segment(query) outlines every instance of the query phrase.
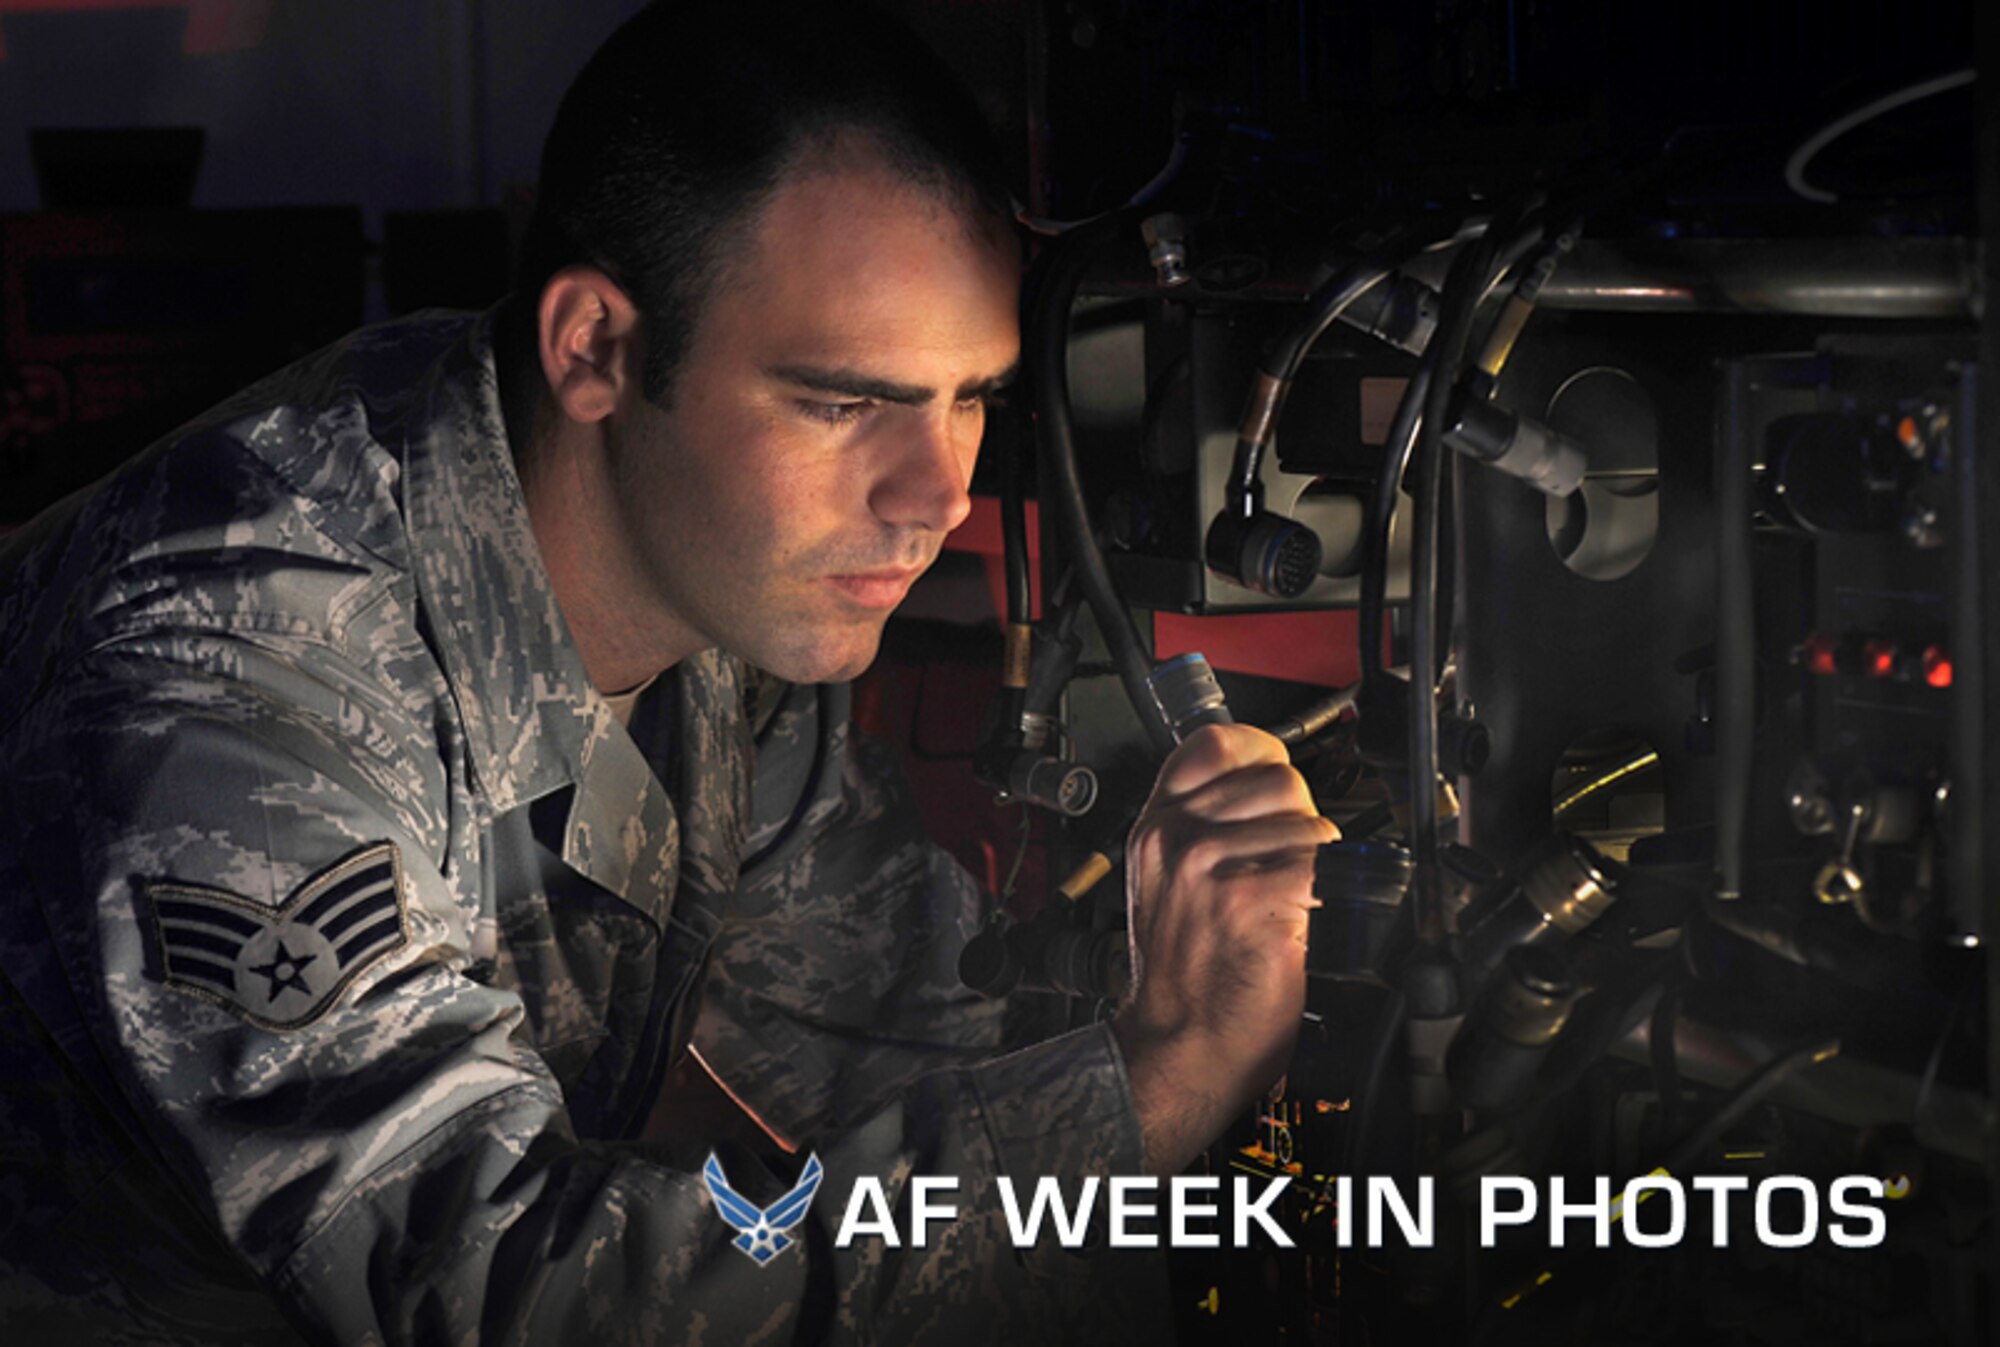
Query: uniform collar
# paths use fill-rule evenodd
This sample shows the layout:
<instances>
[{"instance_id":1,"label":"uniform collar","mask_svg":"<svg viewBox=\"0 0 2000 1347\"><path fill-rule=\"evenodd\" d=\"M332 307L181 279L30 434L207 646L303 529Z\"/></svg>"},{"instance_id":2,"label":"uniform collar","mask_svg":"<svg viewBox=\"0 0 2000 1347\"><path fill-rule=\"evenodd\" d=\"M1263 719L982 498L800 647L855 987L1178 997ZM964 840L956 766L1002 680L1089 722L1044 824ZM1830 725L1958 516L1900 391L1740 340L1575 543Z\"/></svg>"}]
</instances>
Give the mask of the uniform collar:
<instances>
[{"instance_id":1,"label":"uniform collar","mask_svg":"<svg viewBox=\"0 0 2000 1347\"><path fill-rule=\"evenodd\" d=\"M474 320L431 366L413 410L404 445L405 507L417 584L466 734L478 790L496 812L505 812L579 780L608 711L594 691L559 607L532 531L501 414L492 347L493 313Z\"/></svg>"},{"instance_id":2,"label":"uniform collar","mask_svg":"<svg viewBox=\"0 0 2000 1347\"><path fill-rule=\"evenodd\" d=\"M673 901L677 871L686 870L697 887L719 894L732 890L748 802L748 731L742 714L739 665L716 651L683 660L674 681L678 794L688 815L684 828L656 773L590 681L556 598L532 531L502 418L492 345L497 310L477 317L432 366L408 427L404 449L405 505L418 590L465 730L476 789L498 814L572 786L562 857L573 869L662 922Z\"/></svg>"}]
</instances>

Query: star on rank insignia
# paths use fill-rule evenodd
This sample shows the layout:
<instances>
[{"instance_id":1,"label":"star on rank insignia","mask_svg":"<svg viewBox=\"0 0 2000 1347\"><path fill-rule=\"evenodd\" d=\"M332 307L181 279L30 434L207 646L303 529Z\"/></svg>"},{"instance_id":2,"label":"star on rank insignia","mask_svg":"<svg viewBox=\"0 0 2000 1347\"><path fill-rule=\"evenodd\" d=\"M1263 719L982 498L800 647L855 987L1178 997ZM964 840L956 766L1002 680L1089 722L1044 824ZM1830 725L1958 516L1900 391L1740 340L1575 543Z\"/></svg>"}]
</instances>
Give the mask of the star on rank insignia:
<instances>
[{"instance_id":1,"label":"star on rank insignia","mask_svg":"<svg viewBox=\"0 0 2000 1347\"><path fill-rule=\"evenodd\" d=\"M304 883L275 910L226 891L168 882L147 884L167 984L227 1008L251 1023L272 1030L296 1029L321 1017L363 970L409 943L409 923L399 856L393 842L364 847Z\"/></svg>"}]
</instances>

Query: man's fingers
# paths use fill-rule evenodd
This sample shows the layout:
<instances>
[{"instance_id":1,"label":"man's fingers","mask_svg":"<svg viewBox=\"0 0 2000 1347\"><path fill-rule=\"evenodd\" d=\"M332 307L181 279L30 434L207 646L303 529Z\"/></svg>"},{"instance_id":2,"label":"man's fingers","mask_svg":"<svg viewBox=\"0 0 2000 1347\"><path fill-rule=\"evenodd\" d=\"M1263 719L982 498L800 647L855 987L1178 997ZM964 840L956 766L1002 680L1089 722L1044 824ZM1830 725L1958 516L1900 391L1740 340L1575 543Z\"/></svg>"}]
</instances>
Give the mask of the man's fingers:
<instances>
[{"instance_id":1,"label":"man's fingers","mask_svg":"<svg viewBox=\"0 0 2000 1347\"><path fill-rule=\"evenodd\" d=\"M1300 867L1309 870L1317 848L1338 836L1332 824L1317 816L1290 814L1265 816L1241 822L1205 825L1191 835L1176 836L1169 830L1150 830L1140 841L1140 862L1165 868L1177 879L1207 882L1248 871L1266 871Z\"/></svg>"},{"instance_id":2,"label":"man's fingers","mask_svg":"<svg viewBox=\"0 0 2000 1347\"><path fill-rule=\"evenodd\" d=\"M1201 726L1169 755L1162 767L1152 796L1155 804L1170 803L1224 774L1250 766L1289 763L1289 754L1284 744L1264 731L1245 725L1228 724Z\"/></svg>"},{"instance_id":3,"label":"man's fingers","mask_svg":"<svg viewBox=\"0 0 2000 1347\"><path fill-rule=\"evenodd\" d=\"M1314 815L1318 813L1304 778L1288 764L1267 763L1238 769L1213 779L1173 801L1170 808L1181 815L1204 822L1227 823L1276 814Z\"/></svg>"}]
</instances>

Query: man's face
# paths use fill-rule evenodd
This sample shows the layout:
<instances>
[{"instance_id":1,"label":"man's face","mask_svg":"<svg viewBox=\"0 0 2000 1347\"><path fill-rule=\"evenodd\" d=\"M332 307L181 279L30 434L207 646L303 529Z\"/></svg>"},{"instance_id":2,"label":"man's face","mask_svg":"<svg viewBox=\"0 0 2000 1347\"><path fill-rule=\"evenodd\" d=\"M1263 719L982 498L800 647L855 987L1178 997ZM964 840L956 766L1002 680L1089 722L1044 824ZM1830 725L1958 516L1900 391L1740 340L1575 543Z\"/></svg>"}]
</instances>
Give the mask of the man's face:
<instances>
[{"instance_id":1,"label":"man's face","mask_svg":"<svg viewBox=\"0 0 2000 1347\"><path fill-rule=\"evenodd\" d=\"M1018 361L1018 255L1010 238L869 158L850 154L841 168L795 172L779 187L706 305L664 412L631 389L610 429L622 535L645 591L672 624L795 682L851 679L872 661L888 615L971 507L967 492L990 395Z\"/></svg>"}]
</instances>

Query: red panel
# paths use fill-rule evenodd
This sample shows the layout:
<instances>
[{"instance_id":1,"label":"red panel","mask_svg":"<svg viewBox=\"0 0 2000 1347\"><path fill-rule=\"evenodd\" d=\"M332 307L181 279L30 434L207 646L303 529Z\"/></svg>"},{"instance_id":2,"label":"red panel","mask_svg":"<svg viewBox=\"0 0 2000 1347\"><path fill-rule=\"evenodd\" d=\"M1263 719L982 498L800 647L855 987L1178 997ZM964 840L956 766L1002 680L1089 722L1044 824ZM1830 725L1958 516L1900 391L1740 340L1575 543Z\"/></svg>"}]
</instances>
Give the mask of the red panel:
<instances>
[{"instance_id":1,"label":"red panel","mask_svg":"<svg viewBox=\"0 0 2000 1347\"><path fill-rule=\"evenodd\" d=\"M1331 687L1344 687L1359 679L1358 616L1353 610L1196 617L1164 612L1156 614L1154 625L1156 655L1162 659L1196 650L1205 655L1211 666L1236 672Z\"/></svg>"},{"instance_id":2,"label":"red panel","mask_svg":"<svg viewBox=\"0 0 2000 1347\"><path fill-rule=\"evenodd\" d=\"M984 562L988 584L993 600L993 611L1004 622L1005 606L1005 579L999 502L997 496L972 496L972 510L966 521L948 536L945 546L950 549L979 555ZM1041 581L1039 561L1039 539L1038 502L1029 499L1026 503L1026 529L1030 561L1031 617L1038 618L1041 612Z\"/></svg>"}]
</instances>

